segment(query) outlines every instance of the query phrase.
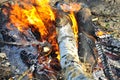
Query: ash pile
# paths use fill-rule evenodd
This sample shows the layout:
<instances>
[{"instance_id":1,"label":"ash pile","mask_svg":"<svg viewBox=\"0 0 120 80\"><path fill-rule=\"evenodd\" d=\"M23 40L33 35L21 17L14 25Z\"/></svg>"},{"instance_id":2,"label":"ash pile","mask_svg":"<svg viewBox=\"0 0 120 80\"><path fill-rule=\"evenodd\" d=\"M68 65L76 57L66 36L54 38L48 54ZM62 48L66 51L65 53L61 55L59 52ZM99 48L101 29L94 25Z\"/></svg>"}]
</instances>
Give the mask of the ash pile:
<instances>
[{"instance_id":1,"label":"ash pile","mask_svg":"<svg viewBox=\"0 0 120 80\"><path fill-rule=\"evenodd\" d=\"M59 1L54 4L56 5L48 5L48 0L36 0L28 1L30 0L21 1L18 0L14 1L6 1L0 5L0 38L0 65L0 79L11 80L53 80L94 80L120 80L120 40L116 39L110 34L101 30L101 29L92 22L91 16L91 12L87 5L83 4L85 3L75 2L66 3L63 1Z\"/></svg>"}]
</instances>

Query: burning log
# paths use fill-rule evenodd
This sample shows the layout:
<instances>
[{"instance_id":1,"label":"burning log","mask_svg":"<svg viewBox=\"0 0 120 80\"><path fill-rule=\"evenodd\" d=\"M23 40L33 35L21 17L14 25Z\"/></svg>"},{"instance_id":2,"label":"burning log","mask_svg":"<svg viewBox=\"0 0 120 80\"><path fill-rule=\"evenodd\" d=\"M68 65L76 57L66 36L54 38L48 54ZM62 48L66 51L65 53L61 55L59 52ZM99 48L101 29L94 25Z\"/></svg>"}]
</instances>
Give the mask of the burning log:
<instances>
[{"instance_id":1,"label":"burning log","mask_svg":"<svg viewBox=\"0 0 120 80\"><path fill-rule=\"evenodd\" d=\"M68 17L68 15L67 17L64 13L60 13L59 17L60 18L56 19L58 34L58 40L60 51L60 55L61 59L60 60L61 66L65 74L63 75L65 75L65 79L68 80L88 80L88 78L87 78L82 74L83 72L81 67L82 67L79 60L77 49L76 41L72 30L70 21Z\"/></svg>"}]
</instances>

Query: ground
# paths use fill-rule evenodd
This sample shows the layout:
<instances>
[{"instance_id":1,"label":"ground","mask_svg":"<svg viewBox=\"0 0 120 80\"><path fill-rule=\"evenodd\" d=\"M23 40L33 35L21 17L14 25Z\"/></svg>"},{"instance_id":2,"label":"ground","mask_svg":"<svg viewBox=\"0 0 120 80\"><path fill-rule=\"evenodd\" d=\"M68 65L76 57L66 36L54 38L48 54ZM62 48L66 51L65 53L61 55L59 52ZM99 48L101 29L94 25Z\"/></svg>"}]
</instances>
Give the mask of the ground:
<instances>
[{"instance_id":1,"label":"ground","mask_svg":"<svg viewBox=\"0 0 120 80\"><path fill-rule=\"evenodd\" d=\"M86 3L90 8L93 15L93 19L96 19L95 24L104 30L108 32L109 32L115 36L113 37L119 38L120 40L120 0L78 0L85 3Z\"/></svg>"}]
</instances>

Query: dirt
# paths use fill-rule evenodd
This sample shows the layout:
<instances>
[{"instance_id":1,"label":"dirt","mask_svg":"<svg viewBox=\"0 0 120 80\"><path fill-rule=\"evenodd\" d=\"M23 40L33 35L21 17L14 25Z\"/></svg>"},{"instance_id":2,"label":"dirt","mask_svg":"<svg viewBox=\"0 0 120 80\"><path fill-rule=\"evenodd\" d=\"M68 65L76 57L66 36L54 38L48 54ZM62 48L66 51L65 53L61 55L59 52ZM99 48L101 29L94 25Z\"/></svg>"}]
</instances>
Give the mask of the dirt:
<instances>
[{"instance_id":1,"label":"dirt","mask_svg":"<svg viewBox=\"0 0 120 80\"><path fill-rule=\"evenodd\" d=\"M77 1L83 2L88 5L91 10L93 19L97 19L93 22L97 25L95 26L97 26L101 28L105 31L110 33L111 34L115 37L119 39L120 39L120 0L79 0Z\"/></svg>"}]
</instances>

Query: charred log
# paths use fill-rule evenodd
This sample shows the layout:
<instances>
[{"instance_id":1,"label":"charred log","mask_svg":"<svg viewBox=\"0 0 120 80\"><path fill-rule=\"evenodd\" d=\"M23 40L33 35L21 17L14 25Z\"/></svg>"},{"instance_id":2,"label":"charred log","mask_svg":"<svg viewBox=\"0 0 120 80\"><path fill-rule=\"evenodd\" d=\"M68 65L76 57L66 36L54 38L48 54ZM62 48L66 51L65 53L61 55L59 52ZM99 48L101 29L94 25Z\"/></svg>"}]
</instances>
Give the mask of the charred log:
<instances>
[{"instance_id":1,"label":"charred log","mask_svg":"<svg viewBox=\"0 0 120 80\"><path fill-rule=\"evenodd\" d=\"M106 57L104 52L100 43L96 42L96 47L98 51L98 53L100 57L103 67L103 70L106 77L110 80L116 80L115 76L112 71L110 65L108 64L107 57Z\"/></svg>"},{"instance_id":2,"label":"charred log","mask_svg":"<svg viewBox=\"0 0 120 80\"><path fill-rule=\"evenodd\" d=\"M90 73L94 70L93 69L97 63L97 58L98 56L95 50L95 46L93 45L95 45L93 40L91 38L87 37L87 35L83 33L80 33L79 38L80 39L79 43L78 47L79 45L78 50L78 54L80 59L82 63L88 63L90 66L89 70L90 70L89 74Z\"/></svg>"},{"instance_id":3,"label":"charred log","mask_svg":"<svg viewBox=\"0 0 120 80\"><path fill-rule=\"evenodd\" d=\"M32 54L33 53L28 53L28 52L24 50L20 52L20 54L21 58L26 65L30 67L32 65L37 63L37 61L38 55Z\"/></svg>"},{"instance_id":4,"label":"charred log","mask_svg":"<svg viewBox=\"0 0 120 80\"><path fill-rule=\"evenodd\" d=\"M90 71L92 72L93 69L97 62L97 58L98 56L95 51L94 49L95 47L95 37L96 39L95 33L95 29L91 19L91 14L90 9L86 6L88 5L82 4L82 6L81 10L80 10L76 13L75 14L78 25L78 54L80 58L80 60L84 63L88 63L92 66L91 67Z\"/></svg>"},{"instance_id":5,"label":"charred log","mask_svg":"<svg viewBox=\"0 0 120 80\"><path fill-rule=\"evenodd\" d=\"M105 50L105 52L112 53L112 55L116 56L116 59L120 60L118 59L120 56L120 41L117 39L113 38L113 36L109 35L104 35L102 36L101 36L100 40L102 45L104 46ZM115 59L114 56L113 59Z\"/></svg>"},{"instance_id":6,"label":"charred log","mask_svg":"<svg viewBox=\"0 0 120 80\"><path fill-rule=\"evenodd\" d=\"M118 39L112 38L114 37L109 34L104 34L106 35L99 36L98 42L99 41L100 41L99 44L99 49L97 46L98 50L98 54L100 54L104 56L101 60L103 59L105 61L102 61L102 65L107 66L108 71L107 69L106 71L104 67L103 69L106 76L107 74L109 76L109 72L110 72L112 77L113 77L113 80L119 79L120 75L119 77L120 72L119 74L120 65L119 60L120 55L118 54L120 54L119 50L120 44L119 45L120 41ZM107 78L109 79L110 77ZM101 49L100 47L101 45ZM100 57L102 57L101 55ZM104 62L106 63L103 63Z\"/></svg>"},{"instance_id":7,"label":"charred log","mask_svg":"<svg viewBox=\"0 0 120 80\"><path fill-rule=\"evenodd\" d=\"M83 32L83 31L90 35L94 36L95 37L96 37L95 33L95 29L91 19L91 12L89 8L86 6L88 5L82 4L82 8L77 12L75 16L76 16L76 21L77 19L79 30L78 28L79 32Z\"/></svg>"}]
</instances>

